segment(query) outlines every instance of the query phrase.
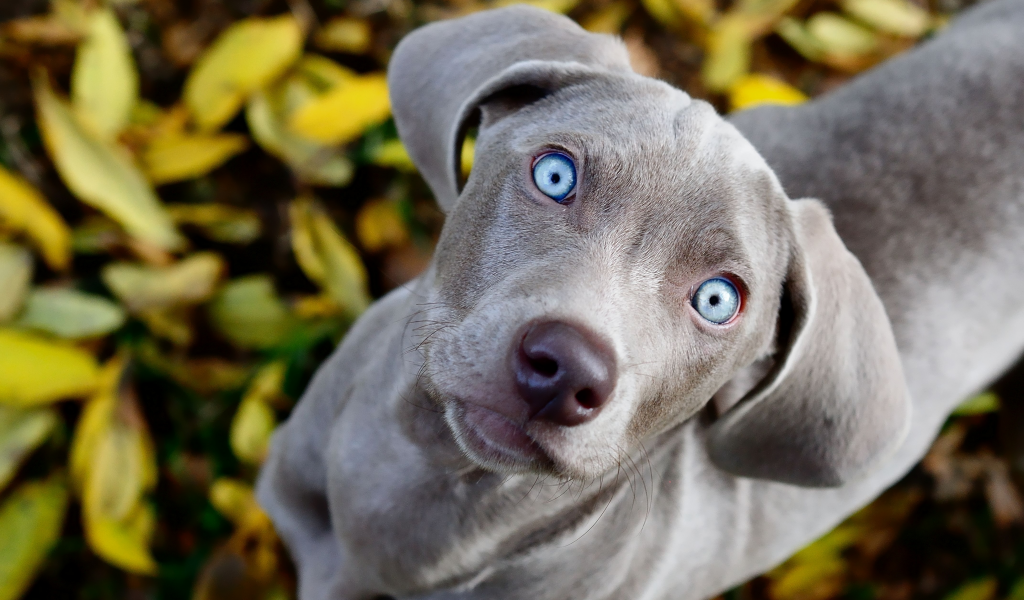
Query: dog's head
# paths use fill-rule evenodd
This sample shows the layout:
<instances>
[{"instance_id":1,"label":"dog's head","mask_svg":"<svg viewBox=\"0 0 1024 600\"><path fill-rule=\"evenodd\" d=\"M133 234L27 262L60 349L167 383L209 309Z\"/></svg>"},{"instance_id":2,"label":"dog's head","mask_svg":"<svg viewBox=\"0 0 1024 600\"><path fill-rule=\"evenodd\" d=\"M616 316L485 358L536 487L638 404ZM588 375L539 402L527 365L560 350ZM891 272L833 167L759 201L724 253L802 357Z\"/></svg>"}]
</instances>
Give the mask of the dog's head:
<instances>
[{"instance_id":1,"label":"dog's head","mask_svg":"<svg viewBox=\"0 0 1024 600\"><path fill-rule=\"evenodd\" d=\"M502 472L545 472L567 477L592 477L614 467L623 455L696 414L718 390L759 361L770 364L711 428L708 450L718 465L737 474L815 486L841 484L899 445L908 423L909 403L891 327L868 277L838 237L824 208L814 200L791 201L756 150L709 106L664 83L632 73L624 47L612 37L586 33L568 19L531 8L514 7L430 25L410 34L397 48L388 73L395 118L403 140L448 217L426 284L429 295L413 325L424 355L421 386L444 407L446 419L465 455L483 467ZM461 186L457 160L465 132L478 123L475 167Z\"/></svg>"}]
</instances>

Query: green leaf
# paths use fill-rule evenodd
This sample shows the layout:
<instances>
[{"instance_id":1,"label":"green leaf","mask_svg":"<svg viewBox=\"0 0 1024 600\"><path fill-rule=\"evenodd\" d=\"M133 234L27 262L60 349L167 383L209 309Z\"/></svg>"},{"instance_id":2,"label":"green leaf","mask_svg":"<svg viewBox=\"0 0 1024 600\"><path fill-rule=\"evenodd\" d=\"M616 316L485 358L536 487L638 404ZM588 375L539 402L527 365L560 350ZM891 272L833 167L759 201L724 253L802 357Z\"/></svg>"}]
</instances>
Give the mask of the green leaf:
<instances>
[{"instance_id":1,"label":"green leaf","mask_svg":"<svg viewBox=\"0 0 1024 600\"><path fill-rule=\"evenodd\" d=\"M953 411L952 415L957 416L968 416L989 413L998 411L1000 407L1000 401L998 396L993 392L989 391L978 395L971 398L961 404Z\"/></svg>"},{"instance_id":2,"label":"green leaf","mask_svg":"<svg viewBox=\"0 0 1024 600\"><path fill-rule=\"evenodd\" d=\"M252 275L234 280L225 284L209 305L209 314L214 327L228 339L240 347L260 349L272 347L283 341L296 325L296 319L292 316L274 288L273 280L267 275Z\"/></svg>"},{"instance_id":3,"label":"green leaf","mask_svg":"<svg viewBox=\"0 0 1024 600\"><path fill-rule=\"evenodd\" d=\"M44 442L53 430L59 419L58 414L51 408L22 409L0 405L0 492L4 489L11 480L19 467L32 451Z\"/></svg>"},{"instance_id":4,"label":"green leaf","mask_svg":"<svg viewBox=\"0 0 1024 600\"><path fill-rule=\"evenodd\" d=\"M67 508L68 492L62 477L56 475L45 481L28 483L21 486L0 506L0 600L16 600L27 590L50 550L59 538Z\"/></svg>"},{"instance_id":5,"label":"green leaf","mask_svg":"<svg viewBox=\"0 0 1024 600\"><path fill-rule=\"evenodd\" d=\"M875 50L878 45L878 38L876 34L865 28L837 14L829 12L821 12L812 16L806 23L807 30L821 45L826 53L844 56L859 56L867 54Z\"/></svg>"},{"instance_id":6,"label":"green leaf","mask_svg":"<svg viewBox=\"0 0 1024 600\"><path fill-rule=\"evenodd\" d=\"M136 312L153 309L202 303L211 297L222 274L226 269L224 261L219 255L211 252L199 252L171 265L163 267L154 267L140 264L120 262L107 265L102 272L102 279L110 289L131 311Z\"/></svg>"},{"instance_id":7,"label":"green leaf","mask_svg":"<svg viewBox=\"0 0 1024 600\"><path fill-rule=\"evenodd\" d=\"M998 586L997 578L991 577L983 579L966 583L962 585L946 596L944 600L994 600Z\"/></svg>"},{"instance_id":8,"label":"green leaf","mask_svg":"<svg viewBox=\"0 0 1024 600\"><path fill-rule=\"evenodd\" d=\"M844 0L841 5L845 12L879 31L907 37L916 38L924 34L931 24L931 18L928 12L916 5L904 0Z\"/></svg>"},{"instance_id":9,"label":"green leaf","mask_svg":"<svg viewBox=\"0 0 1024 600\"><path fill-rule=\"evenodd\" d=\"M120 328L126 320L125 311L118 305L103 297L85 293L72 289L36 289L28 297L25 307L16 324L20 326L47 332L62 338L75 339L104 336Z\"/></svg>"},{"instance_id":10,"label":"green leaf","mask_svg":"<svg viewBox=\"0 0 1024 600\"><path fill-rule=\"evenodd\" d=\"M0 242L0 323L10 320L21 308L29 288L32 276L33 266L31 254L25 248Z\"/></svg>"}]
</instances>

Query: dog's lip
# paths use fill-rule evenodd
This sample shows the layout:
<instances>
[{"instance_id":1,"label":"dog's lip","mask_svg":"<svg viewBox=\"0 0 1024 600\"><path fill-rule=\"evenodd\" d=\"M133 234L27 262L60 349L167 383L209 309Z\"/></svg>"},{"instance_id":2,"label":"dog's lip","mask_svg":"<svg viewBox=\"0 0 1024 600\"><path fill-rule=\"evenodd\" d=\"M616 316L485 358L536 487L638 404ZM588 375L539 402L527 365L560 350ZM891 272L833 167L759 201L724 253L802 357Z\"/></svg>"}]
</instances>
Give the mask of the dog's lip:
<instances>
[{"instance_id":1,"label":"dog's lip","mask_svg":"<svg viewBox=\"0 0 1024 600\"><path fill-rule=\"evenodd\" d=\"M518 463L531 463L545 458L545 454L535 440L529 436L523 428L514 422L507 416L489 408L470 402L463 402L461 411L464 439L476 452L486 456L508 460Z\"/></svg>"}]
</instances>

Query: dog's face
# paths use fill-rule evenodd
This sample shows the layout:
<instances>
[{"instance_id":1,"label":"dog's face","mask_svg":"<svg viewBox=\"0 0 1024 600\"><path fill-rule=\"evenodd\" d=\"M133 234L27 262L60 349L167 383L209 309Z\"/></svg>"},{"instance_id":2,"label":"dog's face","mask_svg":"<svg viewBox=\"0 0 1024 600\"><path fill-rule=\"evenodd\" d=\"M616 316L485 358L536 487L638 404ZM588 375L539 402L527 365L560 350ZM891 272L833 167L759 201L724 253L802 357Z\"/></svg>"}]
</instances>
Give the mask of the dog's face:
<instances>
[{"instance_id":1,"label":"dog's face","mask_svg":"<svg viewBox=\"0 0 1024 600\"><path fill-rule=\"evenodd\" d=\"M430 306L416 320L425 362L422 385L445 407L447 421L465 453L484 467L505 471L542 470L569 477L595 476L612 467L646 439L696 413L729 377L765 352L772 339L791 236L784 196L762 159L742 137L707 106L660 82L626 74L565 88L508 113L508 102L500 98L484 105L475 166L438 246ZM560 179L574 173L572 186L555 189L557 199L547 195L546 166ZM632 117L602 120L599 115L618 112Z\"/></svg>"},{"instance_id":2,"label":"dog's face","mask_svg":"<svg viewBox=\"0 0 1024 600\"><path fill-rule=\"evenodd\" d=\"M771 351L774 368L711 429L711 458L733 472L810 485L837 485L899 445L910 408L891 330L867 276L839 240L824 209L816 201L790 201L756 150L708 106L665 84L631 73L620 46L607 37L587 34L566 19L519 6L432 25L407 37L392 59L389 82L399 132L449 218L423 286L426 296L410 326L424 361L418 385L444 408L446 420L465 455L484 468L501 472L538 472L573 478L597 477L656 435L692 416L732 377ZM474 169L461 191L454 164L471 115L481 115Z\"/></svg>"}]
</instances>

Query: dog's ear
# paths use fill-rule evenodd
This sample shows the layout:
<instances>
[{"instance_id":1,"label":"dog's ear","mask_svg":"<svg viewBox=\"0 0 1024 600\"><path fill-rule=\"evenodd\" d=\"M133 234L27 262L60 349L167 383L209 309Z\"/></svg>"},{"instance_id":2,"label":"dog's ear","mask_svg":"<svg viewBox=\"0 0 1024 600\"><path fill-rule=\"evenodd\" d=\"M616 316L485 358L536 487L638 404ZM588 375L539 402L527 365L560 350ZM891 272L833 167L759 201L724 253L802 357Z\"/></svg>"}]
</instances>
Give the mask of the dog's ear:
<instances>
[{"instance_id":1,"label":"dog's ear","mask_svg":"<svg viewBox=\"0 0 1024 600\"><path fill-rule=\"evenodd\" d=\"M712 426L709 441L710 456L717 465L735 474L812 487L832 487L847 482L896 450L909 428L910 402L890 322L867 274L836 233L827 210L815 200L791 202L795 239L781 304L777 362L761 382Z\"/></svg>"},{"instance_id":2,"label":"dog's ear","mask_svg":"<svg viewBox=\"0 0 1024 600\"><path fill-rule=\"evenodd\" d=\"M510 90L511 102L535 99L597 71L630 71L628 55L622 43L611 36L588 33L566 17L528 6L514 6L427 25L411 33L397 47L389 65L388 80L393 113L399 134L410 155L434 193L442 209L447 212L454 204L459 194L459 157L467 126L480 104Z\"/></svg>"}]
</instances>

